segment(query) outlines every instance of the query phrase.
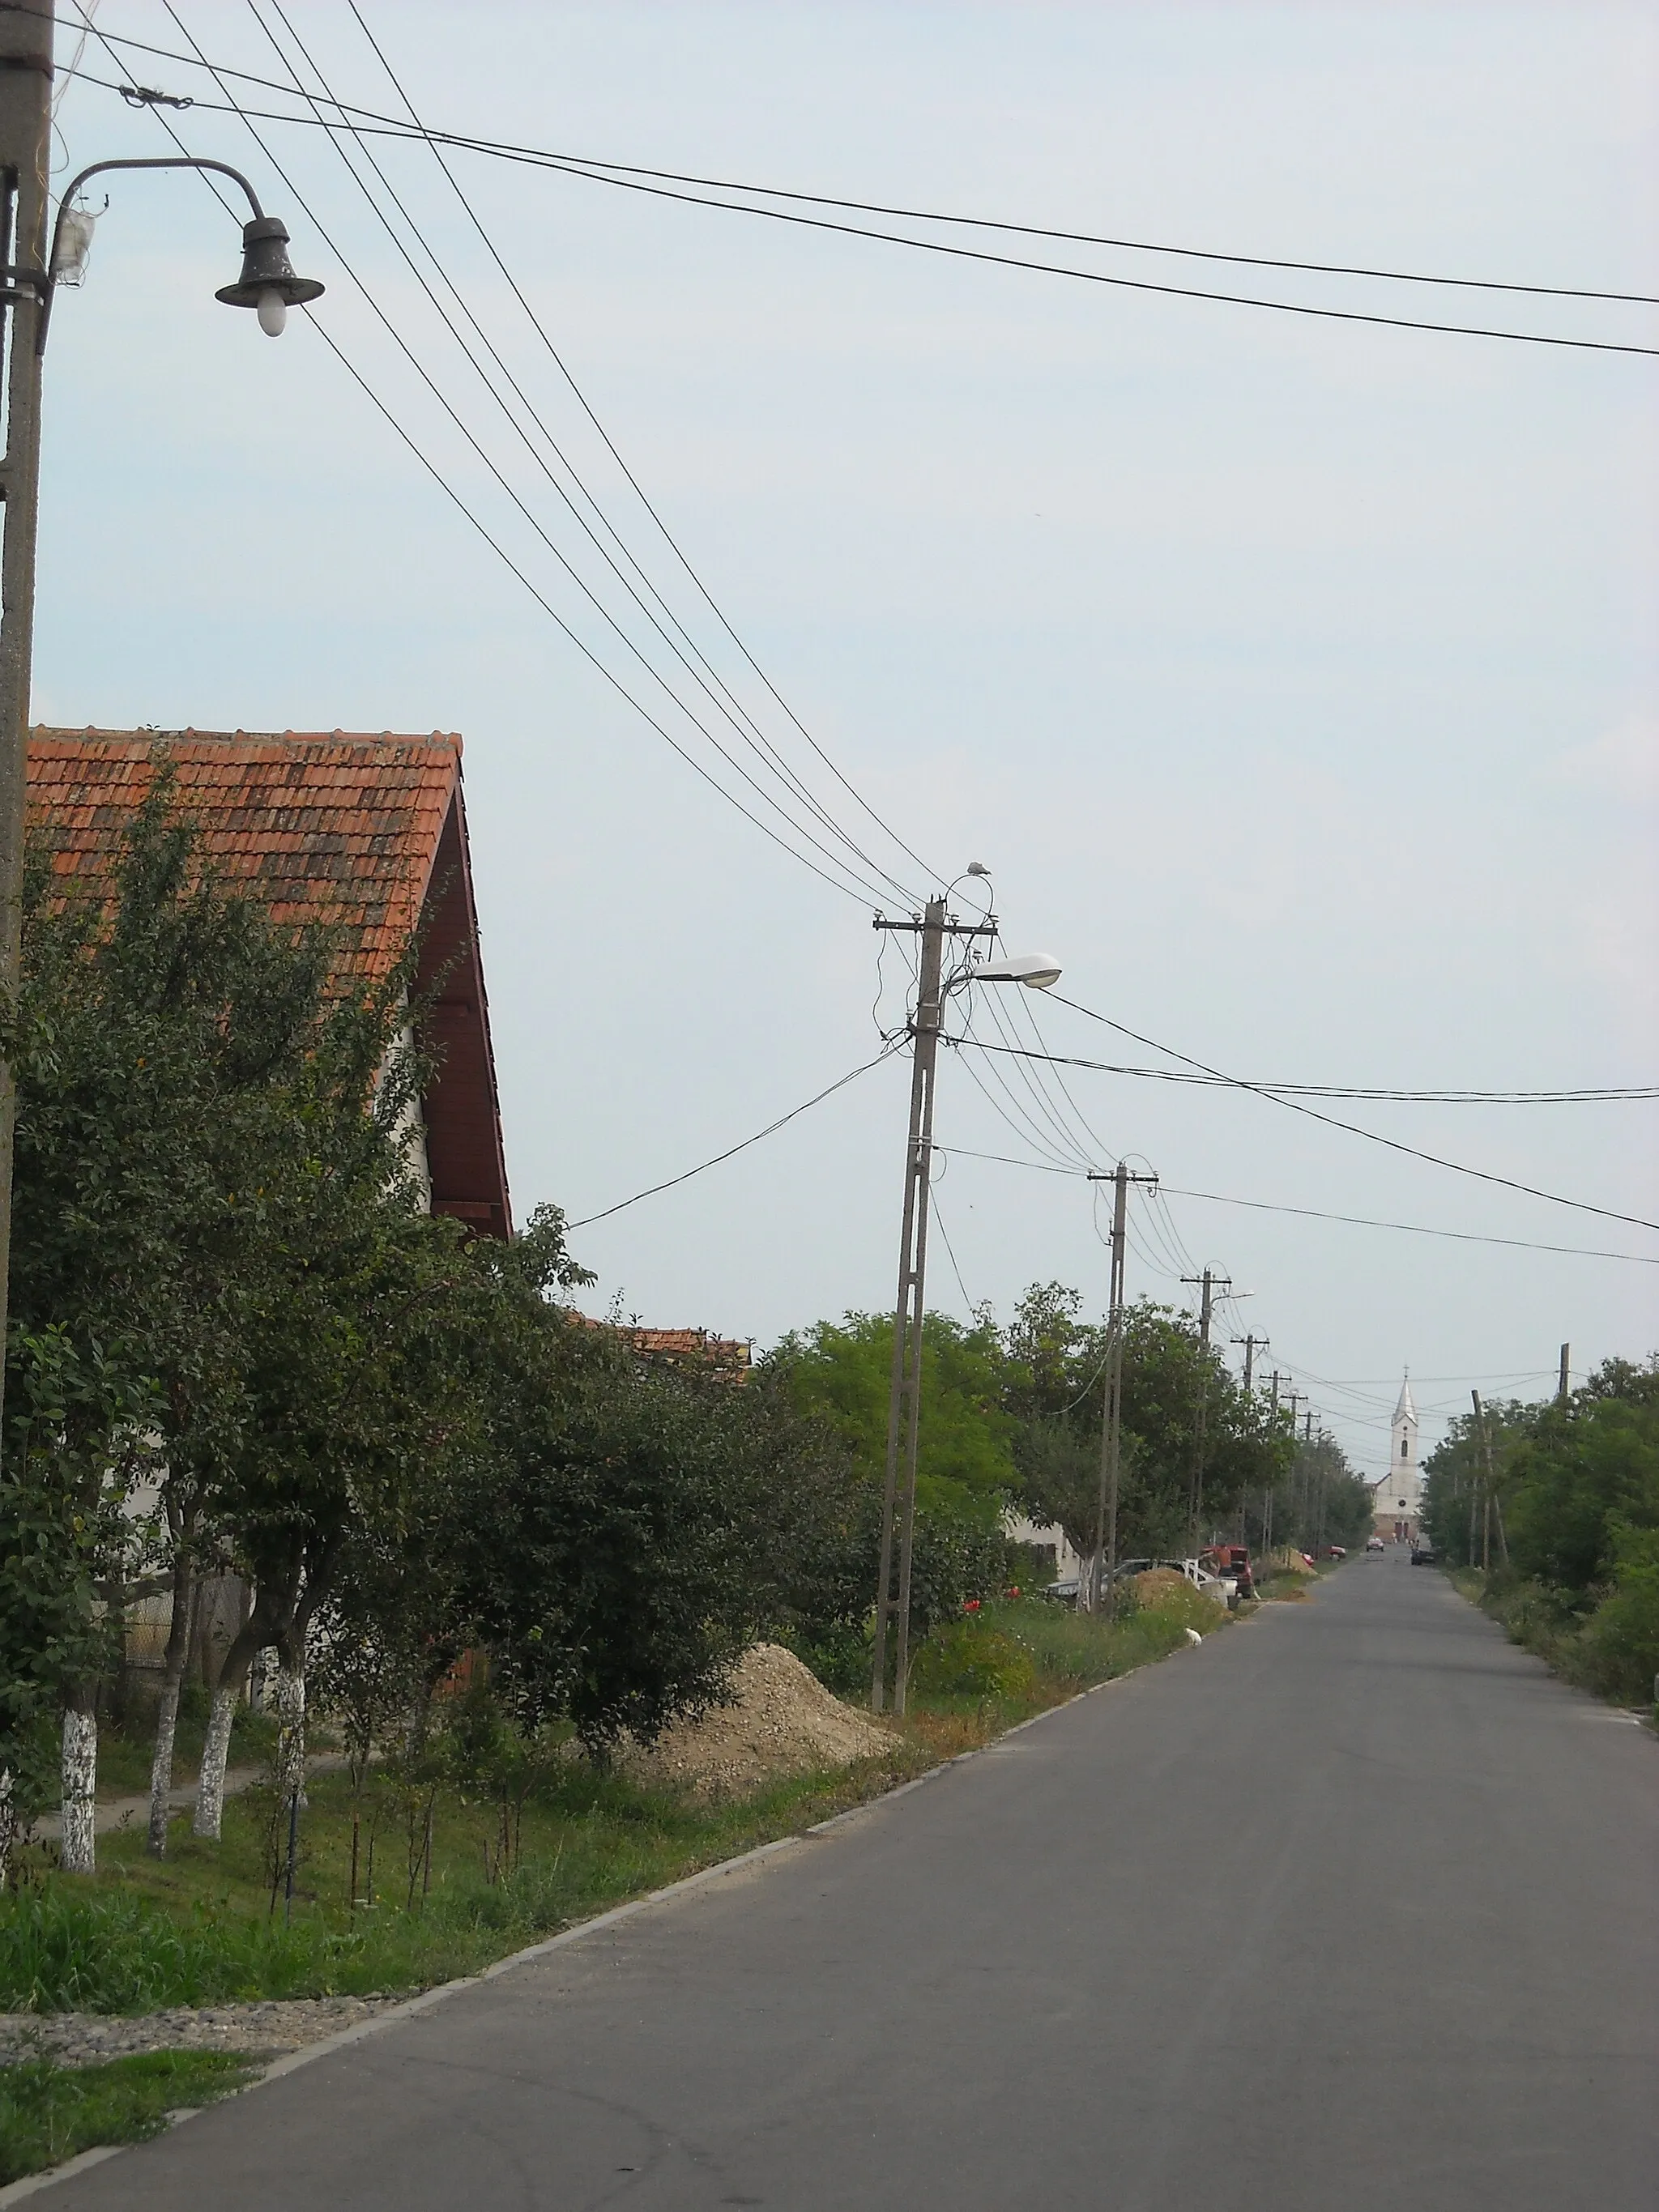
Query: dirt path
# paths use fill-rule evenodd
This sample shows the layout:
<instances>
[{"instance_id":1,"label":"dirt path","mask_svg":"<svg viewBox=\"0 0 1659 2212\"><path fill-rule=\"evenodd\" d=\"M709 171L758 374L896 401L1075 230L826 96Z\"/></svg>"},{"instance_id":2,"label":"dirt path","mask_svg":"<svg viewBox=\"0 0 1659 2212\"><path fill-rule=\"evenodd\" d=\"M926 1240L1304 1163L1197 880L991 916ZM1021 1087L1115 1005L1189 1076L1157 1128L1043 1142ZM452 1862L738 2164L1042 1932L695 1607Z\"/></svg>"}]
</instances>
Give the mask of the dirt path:
<instances>
[{"instance_id":1,"label":"dirt path","mask_svg":"<svg viewBox=\"0 0 1659 2212\"><path fill-rule=\"evenodd\" d=\"M98 1802L95 1811L94 1832L105 1833L130 1826L148 1826L149 1799L147 1792ZM268 1771L264 1765L248 1765L228 1769L225 1780L225 1795L239 1794L257 1784ZM349 1763L343 1754L331 1753L310 1757L307 1763L308 1776L342 1770ZM36 1839L57 1841L61 1838L61 1817L57 1814L43 1814L33 1826ZM167 1802L173 1811L193 1809L197 1797L196 1783L172 1790Z\"/></svg>"}]
</instances>

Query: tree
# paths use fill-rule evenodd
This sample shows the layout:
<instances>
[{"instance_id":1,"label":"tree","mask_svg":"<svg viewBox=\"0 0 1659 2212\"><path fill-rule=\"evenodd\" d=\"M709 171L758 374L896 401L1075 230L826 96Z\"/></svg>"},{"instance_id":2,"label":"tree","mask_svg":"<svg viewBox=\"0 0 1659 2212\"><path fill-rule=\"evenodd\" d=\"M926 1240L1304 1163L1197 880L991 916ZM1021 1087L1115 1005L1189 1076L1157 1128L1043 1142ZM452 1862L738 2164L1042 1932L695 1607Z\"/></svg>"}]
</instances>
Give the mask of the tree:
<instances>
[{"instance_id":1,"label":"tree","mask_svg":"<svg viewBox=\"0 0 1659 2212\"><path fill-rule=\"evenodd\" d=\"M137 1530L117 1494L137 1465L139 1413L167 1502L155 1525L173 1578L176 1620L157 1754L165 1789L202 1487L234 1446L240 1420L252 1209L237 1200L255 1185L274 1073L299 1051L325 973L325 950L314 933L276 931L246 901L227 896L200 866L194 830L177 814L165 775L127 831L109 876L62 878L37 840L26 881L22 980L14 1046L17 1119L9 1357L27 1366L49 1345L55 1374L81 1378L67 1395L73 1448L52 1460L24 1456L19 1473L47 1487L30 1503L13 1486L13 1510L27 1517L60 1510L64 1483L75 1484L82 1526L104 1549L63 1558L65 1590L89 1573L101 1604L116 1612ZM66 1863L90 1865L97 1671L64 1674Z\"/></svg>"},{"instance_id":2,"label":"tree","mask_svg":"<svg viewBox=\"0 0 1659 2212\"><path fill-rule=\"evenodd\" d=\"M1018 1485L1012 1449L1012 1422L1004 1408L1005 1362L998 1332L988 1319L966 1328L945 1315L929 1311L923 1322L917 1485L918 1513L994 1531ZM860 1478L878 1486L884 1476L890 1382L893 1322L890 1314L848 1313L839 1324L824 1322L786 1337L769 1357L770 1369L785 1376L798 1407L822 1420L847 1445Z\"/></svg>"}]
</instances>

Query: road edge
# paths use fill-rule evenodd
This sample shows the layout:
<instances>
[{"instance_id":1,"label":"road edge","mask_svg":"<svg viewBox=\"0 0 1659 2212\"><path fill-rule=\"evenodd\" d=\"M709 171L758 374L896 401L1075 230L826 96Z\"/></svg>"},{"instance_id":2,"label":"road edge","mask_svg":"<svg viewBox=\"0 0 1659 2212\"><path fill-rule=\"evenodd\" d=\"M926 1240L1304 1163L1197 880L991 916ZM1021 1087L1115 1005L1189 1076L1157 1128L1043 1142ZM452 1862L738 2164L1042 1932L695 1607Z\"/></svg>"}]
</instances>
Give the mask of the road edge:
<instances>
[{"instance_id":1,"label":"road edge","mask_svg":"<svg viewBox=\"0 0 1659 2212\"><path fill-rule=\"evenodd\" d=\"M169 2128L181 2125L202 2111L221 2108L315 2061L380 2033L465 1990L474 1989L662 1903L761 1861L796 1849L849 1821L866 1817L1091 1697L1123 1684L1195 1647L1187 1644L1092 1685L1008 1728L986 1743L943 1759L927 1771L808 1827L736 1854L502 1957L478 1972L446 1982L270 2063L240 2087L208 2106L168 2114ZM94 2165L144 2146L131 2143L93 2147L61 2164L0 2186L0 2212L37 2191L77 2175Z\"/></svg>"}]
</instances>

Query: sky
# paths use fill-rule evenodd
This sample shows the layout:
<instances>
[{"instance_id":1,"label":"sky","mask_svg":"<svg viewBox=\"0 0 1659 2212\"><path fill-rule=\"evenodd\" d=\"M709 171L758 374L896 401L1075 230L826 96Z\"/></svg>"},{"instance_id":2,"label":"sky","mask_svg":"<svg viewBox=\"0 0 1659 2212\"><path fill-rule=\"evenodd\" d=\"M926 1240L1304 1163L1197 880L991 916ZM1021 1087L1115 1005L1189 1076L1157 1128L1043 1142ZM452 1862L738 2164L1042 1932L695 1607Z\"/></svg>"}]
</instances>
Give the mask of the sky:
<instances>
[{"instance_id":1,"label":"sky","mask_svg":"<svg viewBox=\"0 0 1659 2212\"><path fill-rule=\"evenodd\" d=\"M1657 359L1279 313L1016 270L696 205L471 151L449 157L471 214L425 145L369 141L404 210L580 482L494 399L398 253L398 212L380 216L319 128L243 121L199 68L91 38L81 69L196 100L168 118L188 149L244 167L327 295L276 343L211 296L236 274L236 228L194 176L106 178L85 287L58 300L47 367L34 714L65 726L459 732L514 1211L562 1206L593 1308L756 1340L893 1299L909 1071L901 1051L733 1159L600 1220L590 1218L736 1145L876 1055L906 1014L902 953L870 925L984 864L1007 948L1052 953L1073 1007L980 985L952 1001L981 1040L1127 1066L1204 1065L1260 1083L1544 1090L1659 1082ZM1184 248L1577 289L1659 295L1659 12L1650 6L1370 5L470 5L357 0L413 108L430 127L621 165ZM1437 1167L1251 1093L1000 1058L965 1043L943 1055L930 1303L959 1316L1057 1279L1103 1308L1109 1263L1085 1173L1127 1158L1162 1182L1132 1206L1127 1290L1186 1306L1203 1267L1231 1281L1217 1336L1249 1334L1371 1476L1407 1364L1431 1443L1469 1396L1543 1395L1565 1340L1575 1371L1659 1346L1658 1106L1309 1102L1382 1138L1634 1222ZM935 226L927 236L1145 281L1424 319L1659 347L1659 308L1285 271ZM96 29L289 83L265 27L343 101L404 112L348 3L101 0ZM60 102L58 167L168 150L158 118L78 78ZM304 113L296 97L225 79L242 106ZM656 611L708 688L699 695L646 618ZM1459 1239L1309 1218L1323 1212L1460 1232Z\"/></svg>"}]
</instances>

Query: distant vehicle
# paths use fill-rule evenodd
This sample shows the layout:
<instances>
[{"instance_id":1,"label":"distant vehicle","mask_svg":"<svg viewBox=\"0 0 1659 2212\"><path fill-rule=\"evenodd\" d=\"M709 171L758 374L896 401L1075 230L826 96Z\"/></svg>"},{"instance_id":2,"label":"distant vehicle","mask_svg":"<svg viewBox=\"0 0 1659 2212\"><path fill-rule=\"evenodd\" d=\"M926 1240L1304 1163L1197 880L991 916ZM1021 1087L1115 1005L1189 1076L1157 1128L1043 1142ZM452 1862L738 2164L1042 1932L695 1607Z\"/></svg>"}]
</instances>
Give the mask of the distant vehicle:
<instances>
[{"instance_id":1,"label":"distant vehicle","mask_svg":"<svg viewBox=\"0 0 1659 2212\"><path fill-rule=\"evenodd\" d=\"M1411 1565L1432 1565L1436 1563L1436 1553L1431 1544L1425 1540L1421 1540L1413 1545L1410 1555Z\"/></svg>"},{"instance_id":2,"label":"distant vehicle","mask_svg":"<svg viewBox=\"0 0 1659 2212\"><path fill-rule=\"evenodd\" d=\"M1334 1560L1340 1561L1346 1558L1346 1548L1339 1545L1331 1545L1327 1547L1327 1556Z\"/></svg>"},{"instance_id":3,"label":"distant vehicle","mask_svg":"<svg viewBox=\"0 0 1659 2212\"><path fill-rule=\"evenodd\" d=\"M1224 1583L1231 1583L1237 1599L1252 1600L1255 1594L1253 1573L1248 1547L1242 1544L1218 1544L1206 1547L1200 1555L1200 1565Z\"/></svg>"},{"instance_id":4,"label":"distant vehicle","mask_svg":"<svg viewBox=\"0 0 1659 2212\"><path fill-rule=\"evenodd\" d=\"M1383 1540L1380 1535L1373 1534L1367 1539L1365 1548L1368 1553L1372 1552L1381 1553L1387 1549Z\"/></svg>"}]
</instances>

